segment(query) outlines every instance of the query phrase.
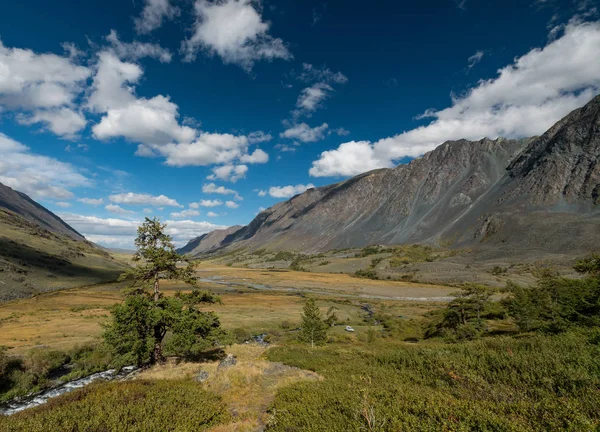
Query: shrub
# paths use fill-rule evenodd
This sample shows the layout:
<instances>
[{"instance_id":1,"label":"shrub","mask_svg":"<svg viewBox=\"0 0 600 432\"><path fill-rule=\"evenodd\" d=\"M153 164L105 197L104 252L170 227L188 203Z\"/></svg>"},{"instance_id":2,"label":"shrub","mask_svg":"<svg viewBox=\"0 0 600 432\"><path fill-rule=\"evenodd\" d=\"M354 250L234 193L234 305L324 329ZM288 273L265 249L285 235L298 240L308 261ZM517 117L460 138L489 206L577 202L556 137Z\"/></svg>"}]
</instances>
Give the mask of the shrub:
<instances>
[{"instance_id":1,"label":"shrub","mask_svg":"<svg viewBox=\"0 0 600 432\"><path fill-rule=\"evenodd\" d=\"M103 383L95 384L51 400L47 404L21 412L9 417L0 417L0 430L8 432L25 431L34 432L57 431L130 431L134 432L157 431L199 431L228 421L230 416L219 397L206 391L197 383L190 381L172 381L168 380L146 381L141 380L116 383Z\"/></svg>"},{"instance_id":2,"label":"shrub","mask_svg":"<svg viewBox=\"0 0 600 432\"><path fill-rule=\"evenodd\" d=\"M378 280L379 278L376 271L372 269L360 269L362 270L357 270L354 274L355 277L372 279L374 280Z\"/></svg>"}]
</instances>

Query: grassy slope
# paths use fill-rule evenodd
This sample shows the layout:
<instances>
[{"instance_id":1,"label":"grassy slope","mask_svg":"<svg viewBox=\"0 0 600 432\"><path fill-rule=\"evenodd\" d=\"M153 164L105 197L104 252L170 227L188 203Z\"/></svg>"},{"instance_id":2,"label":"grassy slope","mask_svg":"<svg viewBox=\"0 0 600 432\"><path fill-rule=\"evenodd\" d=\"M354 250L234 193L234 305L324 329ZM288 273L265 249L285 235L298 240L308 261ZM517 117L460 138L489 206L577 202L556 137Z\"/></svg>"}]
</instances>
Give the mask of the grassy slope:
<instances>
[{"instance_id":1,"label":"grassy slope","mask_svg":"<svg viewBox=\"0 0 600 432\"><path fill-rule=\"evenodd\" d=\"M86 285L115 280L124 268L124 264L114 259L106 252L86 242L74 240L64 235L53 234L4 210L0 210L0 301L14 298L30 296L41 292Z\"/></svg>"}]
</instances>

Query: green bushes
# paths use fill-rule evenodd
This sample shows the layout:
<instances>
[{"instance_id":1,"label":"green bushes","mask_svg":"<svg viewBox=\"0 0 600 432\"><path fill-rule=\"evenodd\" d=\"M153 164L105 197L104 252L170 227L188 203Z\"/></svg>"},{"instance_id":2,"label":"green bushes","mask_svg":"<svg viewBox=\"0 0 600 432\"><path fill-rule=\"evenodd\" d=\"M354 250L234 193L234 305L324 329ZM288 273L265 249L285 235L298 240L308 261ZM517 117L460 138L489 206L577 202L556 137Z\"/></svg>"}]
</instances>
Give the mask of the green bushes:
<instances>
[{"instance_id":1,"label":"green bushes","mask_svg":"<svg viewBox=\"0 0 600 432\"><path fill-rule=\"evenodd\" d=\"M362 270L357 270L354 274L355 277L362 278L377 280L379 279L379 277L377 273L374 269L360 269Z\"/></svg>"},{"instance_id":2,"label":"green bushes","mask_svg":"<svg viewBox=\"0 0 600 432\"><path fill-rule=\"evenodd\" d=\"M0 402L7 401L15 397L24 395L47 388L54 383L67 381L79 378L90 374L108 369L112 358L107 348L103 345L90 345L79 346L68 352L36 348L30 351L23 357L8 356L4 350L0 350Z\"/></svg>"},{"instance_id":3,"label":"green bushes","mask_svg":"<svg viewBox=\"0 0 600 432\"><path fill-rule=\"evenodd\" d=\"M600 426L600 413L597 409L600 399L600 348L597 343L600 338L592 332L570 332L555 336L536 335L518 338L496 337L455 344L446 344L441 342L412 345L395 343L387 339L373 340L363 345L346 346L342 349L330 345L312 350L300 346L273 348L266 353L270 360L318 372L326 378L322 381L298 383L280 390L271 408L272 420L267 429L271 431L328 431L369 430L365 414L372 415L381 430L421 431L426 430L530 431L595 430Z\"/></svg>"},{"instance_id":4,"label":"green bushes","mask_svg":"<svg viewBox=\"0 0 600 432\"><path fill-rule=\"evenodd\" d=\"M228 421L230 417L219 397L204 390L200 384L190 381L156 380L158 381L136 381L94 384L66 395L50 400L47 404L7 417L0 417L0 430L8 432L26 430L30 432L61 431L131 431L135 432L158 431L200 431Z\"/></svg>"}]
</instances>

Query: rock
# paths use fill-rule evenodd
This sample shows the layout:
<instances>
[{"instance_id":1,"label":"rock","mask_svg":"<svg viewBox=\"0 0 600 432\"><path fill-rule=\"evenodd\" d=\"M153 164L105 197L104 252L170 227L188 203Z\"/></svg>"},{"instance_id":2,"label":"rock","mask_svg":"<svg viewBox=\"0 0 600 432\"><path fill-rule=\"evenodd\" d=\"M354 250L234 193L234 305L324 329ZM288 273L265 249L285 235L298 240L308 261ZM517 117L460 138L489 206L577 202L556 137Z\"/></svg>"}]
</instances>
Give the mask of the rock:
<instances>
[{"instance_id":1,"label":"rock","mask_svg":"<svg viewBox=\"0 0 600 432\"><path fill-rule=\"evenodd\" d=\"M196 381L199 382L204 382L208 379L209 375L209 372L205 371L200 371L200 372L196 377Z\"/></svg>"},{"instance_id":2,"label":"rock","mask_svg":"<svg viewBox=\"0 0 600 432\"><path fill-rule=\"evenodd\" d=\"M221 360L218 366L217 370L219 370L233 366L237 364L237 360L235 356L231 354L229 354L222 360Z\"/></svg>"}]
</instances>

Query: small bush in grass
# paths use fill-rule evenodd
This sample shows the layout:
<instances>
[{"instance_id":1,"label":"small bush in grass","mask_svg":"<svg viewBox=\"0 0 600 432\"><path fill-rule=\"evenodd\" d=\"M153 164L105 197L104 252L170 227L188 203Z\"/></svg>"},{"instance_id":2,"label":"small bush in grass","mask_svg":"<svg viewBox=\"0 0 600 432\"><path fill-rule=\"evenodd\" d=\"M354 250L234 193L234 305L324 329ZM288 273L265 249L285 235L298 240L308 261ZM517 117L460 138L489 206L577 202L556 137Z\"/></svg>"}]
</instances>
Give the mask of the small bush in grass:
<instances>
[{"instance_id":1,"label":"small bush in grass","mask_svg":"<svg viewBox=\"0 0 600 432\"><path fill-rule=\"evenodd\" d=\"M47 404L21 412L9 417L0 417L0 428L3 432L88 431L140 432L153 431L201 431L228 421L230 416L219 397L203 389L201 385L192 381L176 381L168 380L144 381L140 380L116 383L98 383L51 400Z\"/></svg>"}]
</instances>

